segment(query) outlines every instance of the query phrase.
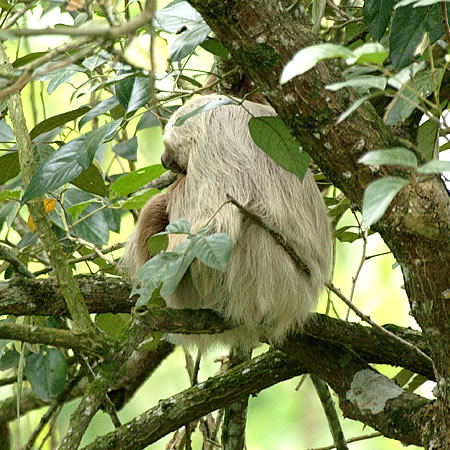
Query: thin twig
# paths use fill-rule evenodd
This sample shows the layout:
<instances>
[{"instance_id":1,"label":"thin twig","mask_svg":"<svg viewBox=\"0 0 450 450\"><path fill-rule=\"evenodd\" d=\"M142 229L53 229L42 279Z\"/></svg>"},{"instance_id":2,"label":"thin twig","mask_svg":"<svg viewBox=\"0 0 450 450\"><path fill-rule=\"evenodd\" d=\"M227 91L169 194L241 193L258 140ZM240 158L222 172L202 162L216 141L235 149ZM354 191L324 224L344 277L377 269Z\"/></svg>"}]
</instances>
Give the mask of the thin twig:
<instances>
[{"instance_id":1,"label":"thin twig","mask_svg":"<svg viewBox=\"0 0 450 450\"><path fill-rule=\"evenodd\" d=\"M388 336L417 354L422 358L426 359L428 363L433 364L433 362L431 358L414 345L391 332L376 323L363 313L346 298L339 289L334 286L331 282L326 282L325 286L329 289L348 306L353 310L354 313L364 321L368 323L373 327L380 331L384 334Z\"/></svg>"},{"instance_id":2,"label":"thin twig","mask_svg":"<svg viewBox=\"0 0 450 450\"><path fill-rule=\"evenodd\" d=\"M360 273L365 262L366 261L367 245L368 229L367 229L362 232L363 241L363 247L360 262L354 276L352 278L352 282L349 300L352 304L357 281ZM345 320L348 320L350 311L350 307L349 309L348 307L346 315Z\"/></svg>"},{"instance_id":3,"label":"thin twig","mask_svg":"<svg viewBox=\"0 0 450 450\"><path fill-rule=\"evenodd\" d=\"M228 200L255 223L260 226L271 235L278 244L284 248L293 261L297 268L309 277L310 275L310 270L308 266L303 262L288 243L284 237L272 229L266 224L262 221L260 217L248 210L241 205L231 196L227 195Z\"/></svg>"},{"instance_id":4,"label":"thin twig","mask_svg":"<svg viewBox=\"0 0 450 450\"><path fill-rule=\"evenodd\" d=\"M338 450L348 450L345 438L339 419L333 399L329 391L327 383L319 377L317 375L311 374L311 378L318 396L320 400L326 416L335 447Z\"/></svg>"},{"instance_id":5,"label":"thin twig","mask_svg":"<svg viewBox=\"0 0 450 450\"><path fill-rule=\"evenodd\" d=\"M10 263L12 267L16 270L16 272L25 277L32 279L36 278L21 261L11 252L4 246L0 246L0 258Z\"/></svg>"},{"instance_id":6,"label":"thin twig","mask_svg":"<svg viewBox=\"0 0 450 450\"><path fill-rule=\"evenodd\" d=\"M447 3L444 1L441 2L441 7L442 11L443 19L442 21L444 26L448 44L450 45L450 27L449 25L447 12L446 5Z\"/></svg>"},{"instance_id":7,"label":"thin twig","mask_svg":"<svg viewBox=\"0 0 450 450\"><path fill-rule=\"evenodd\" d=\"M382 433L376 432L369 434L355 437L347 439L346 442L347 444L369 439L383 436ZM312 449L313 450L332 450L336 448L336 446L334 445L329 445L329 446Z\"/></svg>"}]
</instances>

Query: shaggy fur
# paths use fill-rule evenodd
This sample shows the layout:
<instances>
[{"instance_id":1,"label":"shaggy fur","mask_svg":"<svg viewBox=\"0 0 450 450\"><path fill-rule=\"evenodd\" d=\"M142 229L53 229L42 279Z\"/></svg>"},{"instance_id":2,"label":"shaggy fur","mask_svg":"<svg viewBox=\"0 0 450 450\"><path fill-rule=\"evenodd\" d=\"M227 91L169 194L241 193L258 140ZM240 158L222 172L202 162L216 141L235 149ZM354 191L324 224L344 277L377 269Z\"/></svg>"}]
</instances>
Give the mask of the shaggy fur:
<instances>
[{"instance_id":1,"label":"shaggy fur","mask_svg":"<svg viewBox=\"0 0 450 450\"><path fill-rule=\"evenodd\" d=\"M280 343L290 331L300 328L316 302L319 292L329 275L331 256L331 240L328 220L322 198L309 170L301 184L296 176L284 170L255 145L249 133L247 123L251 116L272 116L276 114L271 107L246 101L244 107L228 105L195 115L179 127L173 126L177 118L218 97L211 94L192 100L177 111L167 124L163 138L165 149L164 160L186 171L179 182L165 193L152 198L144 208L127 248L125 257L132 276L149 257L146 243L150 235L161 230L165 223L184 218L190 222L194 232L202 228L226 200L227 193L259 217L272 229L282 235L310 270L310 277L297 269L287 253L269 234L230 204L225 205L209 224L213 232L227 232L233 241L232 255L226 273L221 273L195 261L180 283L174 295L166 299L167 305L173 308L210 308L237 324L238 328L213 336L187 336L178 339L184 344L194 344L201 348L220 342L230 346L253 347L263 337ZM170 235L169 240L169 252L185 238L180 235Z\"/></svg>"}]
</instances>

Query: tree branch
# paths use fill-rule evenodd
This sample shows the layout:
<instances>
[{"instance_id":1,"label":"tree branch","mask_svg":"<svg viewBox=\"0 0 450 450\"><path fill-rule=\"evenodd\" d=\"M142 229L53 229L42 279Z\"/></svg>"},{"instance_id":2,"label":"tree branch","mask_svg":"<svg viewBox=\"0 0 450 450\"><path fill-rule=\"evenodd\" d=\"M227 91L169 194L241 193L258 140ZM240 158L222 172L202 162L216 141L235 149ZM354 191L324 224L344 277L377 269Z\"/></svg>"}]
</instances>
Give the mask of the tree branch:
<instances>
[{"instance_id":1,"label":"tree branch","mask_svg":"<svg viewBox=\"0 0 450 450\"><path fill-rule=\"evenodd\" d=\"M303 328L303 332L318 338L347 345L368 362L389 364L403 367L426 376L430 379L434 379L433 369L428 360L410 351L404 351L395 341L386 338L383 333L373 328L363 326L354 322L347 322L319 314L312 314L310 319ZM0 309L4 314L21 315L46 315L59 316L68 314L68 310L57 288L55 279L40 279L32 280L16 277L0 284ZM218 333L233 327L214 312L207 310L177 310L155 307L148 311L143 310L142 319L149 331L163 331L173 333ZM77 278L82 294L91 313L129 313L134 305L134 299L129 299L130 285L124 281L117 278L105 278L87 276ZM430 353L420 332L391 325L384 327L419 348L422 352Z\"/></svg>"}]
</instances>

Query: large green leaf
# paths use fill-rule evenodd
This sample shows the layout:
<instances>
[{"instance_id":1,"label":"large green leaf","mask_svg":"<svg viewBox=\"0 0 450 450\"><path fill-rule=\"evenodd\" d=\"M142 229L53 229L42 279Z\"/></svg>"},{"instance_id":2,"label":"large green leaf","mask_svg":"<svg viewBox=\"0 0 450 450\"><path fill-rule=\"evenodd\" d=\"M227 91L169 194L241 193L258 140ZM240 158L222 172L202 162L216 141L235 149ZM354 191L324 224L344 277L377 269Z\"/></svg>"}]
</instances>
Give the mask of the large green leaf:
<instances>
[{"instance_id":1,"label":"large green leaf","mask_svg":"<svg viewBox=\"0 0 450 450\"><path fill-rule=\"evenodd\" d=\"M147 77L134 76L134 77L123 79L115 84L115 96L125 110L127 114L135 111L146 104L150 98L150 83Z\"/></svg>"},{"instance_id":2,"label":"large green leaf","mask_svg":"<svg viewBox=\"0 0 450 450\"><path fill-rule=\"evenodd\" d=\"M87 170L85 170L77 177L70 182L84 191L98 195L105 196L107 191L107 188L103 179L101 168L96 163L94 160Z\"/></svg>"},{"instance_id":3,"label":"large green leaf","mask_svg":"<svg viewBox=\"0 0 450 450\"><path fill-rule=\"evenodd\" d=\"M170 45L170 55L172 61L178 62L192 53L197 47L197 46L205 41L211 31L209 27L206 23L202 21L191 28L189 26L186 31L182 32L181 36Z\"/></svg>"},{"instance_id":4,"label":"large green leaf","mask_svg":"<svg viewBox=\"0 0 450 450\"><path fill-rule=\"evenodd\" d=\"M110 110L120 104L116 97L111 97L99 103L85 114L79 122L79 130L88 122Z\"/></svg>"},{"instance_id":5,"label":"large green leaf","mask_svg":"<svg viewBox=\"0 0 450 450\"><path fill-rule=\"evenodd\" d=\"M15 137L13 132L9 125L7 123L5 119L1 119L3 120L0 120L0 142L7 142L5 143L15 142Z\"/></svg>"},{"instance_id":6,"label":"large green leaf","mask_svg":"<svg viewBox=\"0 0 450 450\"><path fill-rule=\"evenodd\" d=\"M431 45L435 42L444 34L445 30L442 21L442 12L440 3L427 7L422 7L416 8L412 5L401 7L395 9L390 30L389 39L390 54L394 67L398 70L410 64L414 57L417 47L421 42L426 31ZM447 4L447 10L450 10Z\"/></svg>"},{"instance_id":7,"label":"large green leaf","mask_svg":"<svg viewBox=\"0 0 450 450\"><path fill-rule=\"evenodd\" d=\"M217 233L207 236L200 234L195 237L193 244L193 251L195 256L204 264L214 269L224 272L231 256L232 250L232 242L230 236L226 233Z\"/></svg>"},{"instance_id":8,"label":"large green leaf","mask_svg":"<svg viewBox=\"0 0 450 450\"><path fill-rule=\"evenodd\" d=\"M138 189L159 176L167 170L160 164L157 164L133 171L123 176L114 182L111 186L111 198L124 196L136 191Z\"/></svg>"},{"instance_id":9,"label":"large green leaf","mask_svg":"<svg viewBox=\"0 0 450 450\"><path fill-rule=\"evenodd\" d=\"M301 75L309 70L322 60L333 58L352 58L354 55L352 51L341 45L329 43L324 43L307 47L297 52L291 60L287 63L282 72L280 79L280 83L283 84L287 82L297 75Z\"/></svg>"},{"instance_id":10,"label":"large green leaf","mask_svg":"<svg viewBox=\"0 0 450 450\"><path fill-rule=\"evenodd\" d=\"M442 174L443 172L450 171L450 161L438 160L433 160L419 167L418 170L419 173L430 174Z\"/></svg>"},{"instance_id":11,"label":"large green leaf","mask_svg":"<svg viewBox=\"0 0 450 450\"><path fill-rule=\"evenodd\" d=\"M89 168L96 153L102 143L107 140L111 138L115 132L122 122L122 118L114 121L106 123L106 124L91 132L86 134L84 142L82 151L77 152L76 157L77 161L85 170Z\"/></svg>"},{"instance_id":12,"label":"large green leaf","mask_svg":"<svg viewBox=\"0 0 450 450\"><path fill-rule=\"evenodd\" d=\"M7 181L17 176L20 172L20 165L18 156L18 152L10 152L0 157L0 185L4 185Z\"/></svg>"},{"instance_id":13,"label":"large green leaf","mask_svg":"<svg viewBox=\"0 0 450 450\"><path fill-rule=\"evenodd\" d=\"M135 136L123 142L121 142L114 146L113 149L114 153L130 161L137 161L137 152L138 144L137 137Z\"/></svg>"},{"instance_id":14,"label":"large green leaf","mask_svg":"<svg viewBox=\"0 0 450 450\"><path fill-rule=\"evenodd\" d=\"M418 140L418 148L420 152L423 156L425 160L431 160L433 156L437 138L439 134L438 131L439 127L438 122L439 121L430 119L420 125L417 138Z\"/></svg>"},{"instance_id":15,"label":"large green leaf","mask_svg":"<svg viewBox=\"0 0 450 450\"><path fill-rule=\"evenodd\" d=\"M31 130L30 135L31 139L35 139L36 137L42 134L52 130L64 124L81 116L90 110L89 106L84 106L77 109L68 112L53 116L43 121L38 124Z\"/></svg>"},{"instance_id":16,"label":"large green leaf","mask_svg":"<svg viewBox=\"0 0 450 450\"><path fill-rule=\"evenodd\" d=\"M89 202L78 217L75 227L76 234L81 238L98 246L105 245L108 241L110 229L117 231L112 209L103 208L102 203L98 202L96 197L86 192L74 188L70 188L66 190L64 198L64 207L68 210L74 211L73 206L83 204Z\"/></svg>"},{"instance_id":17,"label":"large green leaf","mask_svg":"<svg viewBox=\"0 0 450 450\"><path fill-rule=\"evenodd\" d=\"M338 82L327 85L326 87L328 90L335 91L347 87L351 87L356 89L359 93L367 91L372 88L383 90L385 89L387 82L387 78L382 76L367 75L364 75L352 78L351 78L342 82Z\"/></svg>"},{"instance_id":18,"label":"large green leaf","mask_svg":"<svg viewBox=\"0 0 450 450\"><path fill-rule=\"evenodd\" d=\"M310 159L309 154L300 152L300 146L294 137L293 137L284 123L279 117L268 116L266 117L254 117L249 120L249 130L252 138L257 145L280 166L284 169L296 175L302 181L308 168Z\"/></svg>"},{"instance_id":19,"label":"large green leaf","mask_svg":"<svg viewBox=\"0 0 450 450\"><path fill-rule=\"evenodd\" d=\"M395 177L383 177L371 183L366 189L364 194L362 211L364 225L369 226L375 223L383 216L393 199L402 188L406 186L409 182L403 178Z\"/></svg>"},{"instance_id":20,"label":"large green leaf","mask_svg":"<svg viewBox=\"0 0 450 450\"><path fill-rule=\"evenodd\" d=\"M124 209L133 209L140 210L147 202L151 197L159 193L159 189L150 189L148 190L142 194L134 196L128 199L122 204L121 208Z\"/></svg>"},{"instance_id":21,"label":"large green leaf","mask_svg":"<svg viewBox=\"0 0 450 450\"><path fill-rule=\"evenodd\" d=\"M83 167L77 162L76 157L77 153L82 149L85 137L81 137L71 141L64 145L42 164L37 167L27 188L22 199L22 204L47 192L54 190L77 177L84 171Z\"/></svg>"},{"instance_id":22,"label":"large green leaf","mask_svg":"<svg viewBox=\"0 0 450 450\"><path fill-rule=\"evenodd\" d=\"M148 111L143 114L138 123L136 127L136 133L141 130L143 129L155 127L161 125L161 122L157 119L152 111Z\"/></svg>"},{"instance_id":23,"label":"large green leaf","mask_svg":"<svg viewBox=\"0 0 450 450\"><path fill-rule=\"evenodd\" d=\"M39 354L30 353L27 358L25 372L27 379L31 384L33 390L39 397L42 401L48 401L56 397L63 389L66 381L67 371L67 363L63 354L57 348L50 348L41 346Z\"/></svg>"},{"instance_id":24,"label":"large green leaf","mask_svg":"<svg viewBox=\"0 0 450 450\"><path fill-rule=\"evenodd\" d=\"M23 203L60 187L78 177L84 170L89 168L95 155L101 143L111 135L121 123L121 119L109 123L86 135L71 141L63 146L40 165L36 168L29 185L22 199Z\"/></svg>"},{"instance_id":25,"label":"large green leaf","mask_svg":"<svg viewBox=\"0 0 450 450\"><path fill-rule=\"evenodd\" d=\"M408 81L399 91L397 95L388 107L385 120L388 125L395 125L407 119L421 102L421 99L429 96L433 91L433 83L436 87L439 82L442 70L438 69L433 72L429 71L423 71L415 75L413 79Z\"/></svg>"},{"instance_id":26,"label":"large green leaf","mask_svg":"<svg viewBox=\"0 0 450 450\"><path fill-rule=\"evenodd\" d=\"M385 32L390 20L395 0L364 0L363 11L364 20L373 39L377 41L381 40Z\"/></svg>"},{"instance_id":27,"label":"large green leaf","mask_svg":"<svg viewBox=\"0 0 450 450\"><path fill-rule=\"evenodd\" d=\"M417 159L412 151L403 147L397 147L389 149L381 150L376 150L368 152L361 157L358 162L367 165L389 165L402 166L416 168L417 166Z\"/></svg>"}]
</instances>

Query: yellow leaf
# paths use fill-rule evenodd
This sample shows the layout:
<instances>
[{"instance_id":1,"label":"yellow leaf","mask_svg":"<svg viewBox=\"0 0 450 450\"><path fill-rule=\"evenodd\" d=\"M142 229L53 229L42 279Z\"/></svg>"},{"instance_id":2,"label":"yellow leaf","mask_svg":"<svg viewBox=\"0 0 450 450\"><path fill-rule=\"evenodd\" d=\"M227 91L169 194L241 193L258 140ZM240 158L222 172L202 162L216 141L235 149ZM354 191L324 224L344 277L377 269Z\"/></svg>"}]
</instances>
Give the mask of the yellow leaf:
<instances>
[{"instance_id":1,"label":"yellow leaf","mask_svg":"<svg viewBox=\"0 0 450 450\"><path fill-rule=\"evenodd\" d=\"M47 214L48 214L55 209L56 205L56 200L54 199L45 199L44 201L43 199L44 208ZM35 233L36 227L32 218L29 214L27 223L31 233Z\"/></svg>"}]
</instances>

